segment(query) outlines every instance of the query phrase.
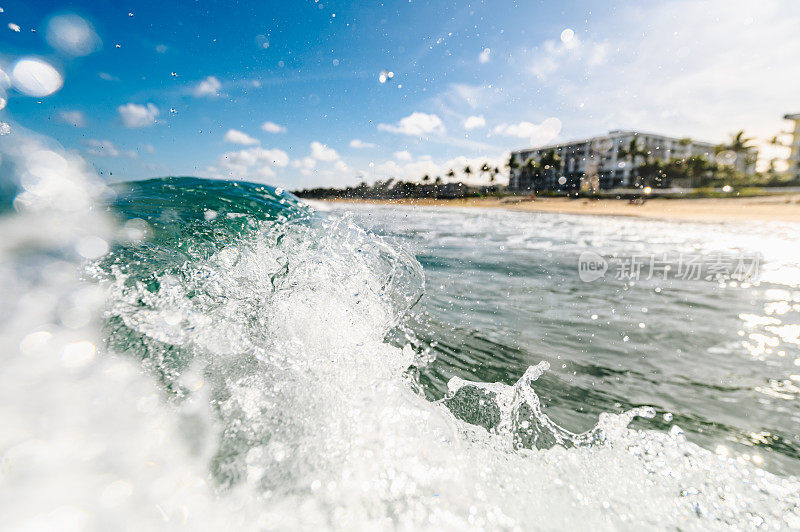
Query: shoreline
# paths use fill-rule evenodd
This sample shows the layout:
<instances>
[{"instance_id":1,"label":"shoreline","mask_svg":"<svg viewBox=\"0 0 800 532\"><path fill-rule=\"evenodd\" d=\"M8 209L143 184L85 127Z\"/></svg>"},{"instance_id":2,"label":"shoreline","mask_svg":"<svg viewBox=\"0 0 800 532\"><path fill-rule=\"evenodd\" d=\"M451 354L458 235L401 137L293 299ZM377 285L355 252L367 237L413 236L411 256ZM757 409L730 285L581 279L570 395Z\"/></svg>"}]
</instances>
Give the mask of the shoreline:
<instances>
[{"instance_id":1,"label":"shoreline","mask_svg":"<svg viewBox=\"0 0 800 532\"><path fill-rule=\"evenodd\" d=\"M747 221L768 221L800 223L800 193L785 195L737 198L650 199L641 205L631 204L628 200L580 198L576 199L544 197L534 199L524 196L442 199L423 198L391 199L361 199L357 198L313 199L317 202L455 208L495 208L521 212L613 216L626 216L666 220L714 222Z\"/></svg>"}]
</instances>

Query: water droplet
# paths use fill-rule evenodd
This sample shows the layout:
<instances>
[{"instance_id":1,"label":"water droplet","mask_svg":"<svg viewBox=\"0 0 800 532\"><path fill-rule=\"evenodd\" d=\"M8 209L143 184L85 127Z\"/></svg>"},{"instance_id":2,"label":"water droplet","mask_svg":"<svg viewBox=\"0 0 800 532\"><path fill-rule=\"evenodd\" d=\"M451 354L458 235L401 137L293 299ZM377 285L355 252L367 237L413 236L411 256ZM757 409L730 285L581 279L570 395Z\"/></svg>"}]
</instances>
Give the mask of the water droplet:
<instances>
[{"instance_id":1,"label":"water droplet","mask_svg":"<svg viewBox=\"0 0 800 532\"><path fill-rule=\"evenodd\" d=\"M78 253L85 258L90 259L96 259L106 254L109 250L109 244L103 239L96 236L88 236L83 238L82 238L76 243L75 248Z\"/></svg>"},{"instance_id":2,"label":"water droplet","mask_svg":"<svg viewBox=\"0 0 800 532\"><path fill-rule=\"evenodd\" d=\"M49 332L45 331L38 331L27 335L20 341L19 348L20 353L24 355L31 355L41 351L48 345L53 335Z\"/></svg>"},{"instance_id":3,"label":"water droplet","mask_svg":"<svg viewBox=\"0 0 800 532\"><path fill-rule=\"evenodd\" d=\"M84 366L90 363L95 358L96 348L92 342L83 340L71 343L65 346L62 352L61 359L64 366L71 368L76 368Z\"/></svg>"},{"instance_id":4,"label":"water droplet","mask_svg":"<svg viewBox=\"0 0 800 532\"><path fill-rule=\"evenodd\" d=\"M729 150L725 150L718 153L715 158L718 163L720 164L729 166L734 164L736 161L738 156L737 156L736 152Z\"/></svg>"},{"instance_id":5,"label":"water droplet","mask_svg":"<svg viewBox=\"0 0 800 532\"><path fill-rule=\"evenodd\" d=\"M256 45L257 43L258 48L263 49L268 49L270 45L269 39L267 35L257 35L255 39Z\"/></svg>"},{"instance_id":6,"label":"water droplet","mask_svg":"<svg viewBox=\"0 0 800 532\"><path fill-rule=\"evenodd\" d=\"M394 77L394 72L386 70L384 70L380 72L379 77L379 82L383 84Z\"/></svg>"},{"instance_id":7,"label":"water droplet","mask_svg":"<svg viewBox=\"0 0 800 532\"><path fill-rule=\"evenodd\" d=\"M81 17L73 14L54 16L48 24L46 30L46 40L53 47L61 51L74 56L86 56L98 50L102 44L91 24Z\"/></svg>"},{"instance_id":8,"label":"water droplet","mask_svg":"<svg viewBox=\"0 0 800 532\"><path fill-rule=\"evenodd\" d=\"M60 73L48 63L39 59L25 58L16 62L12 70L11 77L14 87L21 92L29 96L38 97L47 96L59 90L63 84L63 79Z\"/></svg>"}]
</instances>

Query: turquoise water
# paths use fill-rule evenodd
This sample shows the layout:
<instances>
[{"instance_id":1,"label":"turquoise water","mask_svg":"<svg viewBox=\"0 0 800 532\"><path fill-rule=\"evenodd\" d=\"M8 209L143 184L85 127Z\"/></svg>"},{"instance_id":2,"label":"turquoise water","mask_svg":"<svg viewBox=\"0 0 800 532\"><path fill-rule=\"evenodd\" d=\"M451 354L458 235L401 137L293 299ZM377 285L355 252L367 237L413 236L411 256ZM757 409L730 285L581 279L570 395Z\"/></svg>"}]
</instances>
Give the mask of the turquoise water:
<instances>
[{"instance_id":1,"label":"turquoise water","mask_svg":"<svg viewBox=\"0 0 800 532\"><path fill-rule=\"evenodd\" d=\"M123 528L362 529L548 529L581 526L602 529L654 527L690 529L800 526L794 376L797 342L796 234L792 226L690 225L626 219L533 215L500 211L341 206L332 211L300 202L287 192L263 185L182 178L159 179L104 188L91 179L74 181L79 163L48 152L45 176L86 203L59 201L51 180L18 193L15 213L1 220L14 241L2 249L0 267L12 283L3 295L9 319L1 331L6 355L0 410L9 427L1 439L5 467L2 488L9 523L101 529L120 524ZM576 261L587 248L622 256L635 250L756 251L764 255L760 283L580 281Z\"/></svg>"}]
</instances>

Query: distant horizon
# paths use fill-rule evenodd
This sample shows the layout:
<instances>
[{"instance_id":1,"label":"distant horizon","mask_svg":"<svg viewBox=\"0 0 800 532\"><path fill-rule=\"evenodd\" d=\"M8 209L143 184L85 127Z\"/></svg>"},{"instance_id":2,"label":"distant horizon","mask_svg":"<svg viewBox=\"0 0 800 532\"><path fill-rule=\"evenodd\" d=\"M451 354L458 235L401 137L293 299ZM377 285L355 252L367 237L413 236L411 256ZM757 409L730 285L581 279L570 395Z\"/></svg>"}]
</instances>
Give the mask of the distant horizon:
<instances>
[{"instance_id":1,"label":"distant horizon","mask_svg":"<svg viewBox=\"0 0 800 532\"><path fill-rule=\"evenodd\" d=\"M800 40L794 37L800 22L800 5L790 0L755 6L743 0L676 1L669 4L579 1L567 11L553 1L519 4L509 0L472 4L434 5L403 1L364 6L336 0L273 5L239 3L205 8L137 3L124 8L81 1L66 12L59 3L48 0L32 5L16 0L4 3L0 28L0 85L9 85L1 120L47 135L79 153L111 181L144 179L157 175L190 175L261 182L293 190L319 186L345 186L392 177L410 181L485 162L502 168L511 151L605 134L612 130L638 130L721 143L739 129L754 137L764 162L787 153L768 141L787 127L783 116L800 108L800 72L792 66L800 54ZM26 84L26 75L45 87Z\"/></svg>"}]
</instances>

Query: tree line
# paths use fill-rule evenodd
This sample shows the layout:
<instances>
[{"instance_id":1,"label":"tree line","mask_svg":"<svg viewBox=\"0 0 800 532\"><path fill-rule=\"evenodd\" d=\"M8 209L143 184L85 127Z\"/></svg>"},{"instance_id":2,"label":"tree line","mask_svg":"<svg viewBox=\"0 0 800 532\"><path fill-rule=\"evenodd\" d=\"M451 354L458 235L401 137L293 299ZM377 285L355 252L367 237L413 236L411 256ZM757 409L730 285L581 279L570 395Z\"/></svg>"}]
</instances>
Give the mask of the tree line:
<instances>
[{"instance_id":1,"label":"tree line","mask_svg":"<svg viewBox=\"0 0 800 532\"><path fill-rule=\"evenodd\" d=\"M633 176L632 187L668 188L677 184L690 188L759 186L800 186L800 182L787 173L776 171L774 158L766 171L755 173L743 171L756 163L752 148L752 138L746 137L743 130L731 135L730 141L716 146L712 159L699 155L665 159L656 156L651 148L644 145L635 137L626 145L617 150L618 159L630 166ZM562 172L565 160L552 148L544 152L538 160L531 158L521 164L512 154L502 169L487 162L473 169L469 164L459 170L467 181L474 173L488 181L488 186L471 186L460 181L455 170L451 168L444 175L434 176L426 174L419 180L400 180L393 178L378 180L371 185L364 182L357 185L339 188L319 187L294 191L297 196L310 198L394 199L399 198L447 198L476 196L501 193L506 187L498 184L498 176L507 170L509 178L519 168L519 179L530 186L530 190L536 192L554 188L578 188L575 183L568 183ZM775 145L782 145L776 136L771 142ZM686 146L692 142L689 138L680 140Z\"/></svg>"},{"instance_id":2,"label":"tree line","mask_svg":"<svg viewBox=\"0 0 800 532\"><path fill-rule=\"evenodd\" d=\"M442 176L432 177L429 173L422 176L421 182L409 180L405 181L392 178L377 181L371 185L363 182L355 186L336 188L321 187L305 189L293 192L299 197L324 199L331 198L378 199L474 197L489 194L495 194L501 191L502 187L497 184L497 177L502 172L500 168L485 162L474 170L470 165L466 165L460 172L468 179L475 172L488 180L488 186L474 186L466 184L456 178L456 171L451 168Z\"/></svg>"}]
</instances>

